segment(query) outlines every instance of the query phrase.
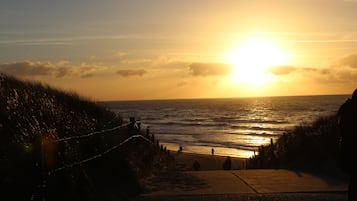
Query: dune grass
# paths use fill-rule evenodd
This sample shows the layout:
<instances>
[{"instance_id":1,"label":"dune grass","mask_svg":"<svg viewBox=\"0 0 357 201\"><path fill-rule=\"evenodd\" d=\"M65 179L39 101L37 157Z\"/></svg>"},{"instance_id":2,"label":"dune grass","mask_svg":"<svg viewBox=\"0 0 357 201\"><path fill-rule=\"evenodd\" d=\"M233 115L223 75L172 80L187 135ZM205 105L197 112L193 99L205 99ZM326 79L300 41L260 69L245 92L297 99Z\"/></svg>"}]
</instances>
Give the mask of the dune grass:
<instances>
[{"instance_id":1,"label":"dune grass","mask_svg":"<svg viewBox=\"0 0 357 201\"><path fill-rule=\"evenodd\" d=\"M337 114L319 117L314 121L310 123L302 123L291 130L285 133L272 144L265 145L260 148L257 155L254 156L248 160L248 168L281 168L298 169L325 173L335 173L339 172L339 142L338 121Z\"/></svg>"},{"instance_id":2,"label":"dune grass","mask_svg":"<svg viewBox=\"0 0 357 201\"><path fill-rule=\"evenodd\" d=\"M115 127L127 123L121 117L93 101L72 92L65 92L37 82L25 81L0 73L0 187L3 192L2 196L6 200L38 200L44 197L48 200L109 200L114 198L118 200L127 200L129 196L134 196L141 192L140 178L147 176L155 168L165 168L161 163L165 160L171 160L158 147L146 142L135 140L98 158L62 170L50 175L48 173L57 168L80 161L102 153L134 134L140 134L141 131L133 130L126 127L105 135L97 135L79 140L70 140L63 142L58 142L59 139L82 135ZM40 186L46 184L45 189Z\"/></svg>"}]
</instances>

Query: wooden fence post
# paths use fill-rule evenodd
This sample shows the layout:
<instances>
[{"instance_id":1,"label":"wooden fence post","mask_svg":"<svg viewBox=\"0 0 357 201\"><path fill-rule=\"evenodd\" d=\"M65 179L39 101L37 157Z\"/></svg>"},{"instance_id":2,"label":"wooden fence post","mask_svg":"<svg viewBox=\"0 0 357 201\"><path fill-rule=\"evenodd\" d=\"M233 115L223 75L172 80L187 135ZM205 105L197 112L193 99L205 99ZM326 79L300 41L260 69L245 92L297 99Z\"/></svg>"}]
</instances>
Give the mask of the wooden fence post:
<instances>
[{"instance_id":1,"label":"wooden fence post","mask_svg":"<svg viewBox=\"0 0 357 201\"><path fill-rule=\"evenodd\" d=\"M39 166L41 174L41 200L44 201L46 200L46 194L47 176L46 160L45 151L45 142L44 137L40 134L37 140L37 146L39 146L39 158L40 162Z\"/></svg>"}]
</instances>

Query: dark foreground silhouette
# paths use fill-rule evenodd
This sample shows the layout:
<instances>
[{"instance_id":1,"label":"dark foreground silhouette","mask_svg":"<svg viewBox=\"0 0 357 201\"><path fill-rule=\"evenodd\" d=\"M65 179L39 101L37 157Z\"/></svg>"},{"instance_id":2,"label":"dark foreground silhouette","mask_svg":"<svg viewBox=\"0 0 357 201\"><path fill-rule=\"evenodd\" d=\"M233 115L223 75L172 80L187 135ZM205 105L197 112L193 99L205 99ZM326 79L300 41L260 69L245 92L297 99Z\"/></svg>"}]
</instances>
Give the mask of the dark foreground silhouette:
<instances>
[{"instance_id":1,"label":"dark foreground silhouette","mask_svg":"<svg viewBox=\"0 0 357 201\"><path fill-rule=\"evenodd\" d=\"M142 190L139 179L146 177L154 169L159 169L166 165L165 160L171 161L170 157L154 144L140 138L136 138L120 146L117 146L131 136L142 133L131 124L114 130L111 129L127 123L119 116L94 102L81 97L76 94L64 92L36 82L23 81L0 73L0 200L12 201L25 200L89 200L93 201L102 200L127 200L139 194Z\"/></svg>"},{"instance_id":2,"label":"dark foreground silhouette","mask_svg":"<svg viewBox=\"0 0 357 201\"><path fill-rule=\"evenodd\" d=\"M347 99L341 106L338 112L339 122L339 130L341 139L340 143L341 163L341 167L344 172L349 175L350 179L349 188L349 193L348 191L349 201L356 200L356 192L355 183L357 167L356 163L353 159L355 158L355 140L357 136L357 89L355 89L353 93L351 98Z\"/></svg>"}]
</instances>

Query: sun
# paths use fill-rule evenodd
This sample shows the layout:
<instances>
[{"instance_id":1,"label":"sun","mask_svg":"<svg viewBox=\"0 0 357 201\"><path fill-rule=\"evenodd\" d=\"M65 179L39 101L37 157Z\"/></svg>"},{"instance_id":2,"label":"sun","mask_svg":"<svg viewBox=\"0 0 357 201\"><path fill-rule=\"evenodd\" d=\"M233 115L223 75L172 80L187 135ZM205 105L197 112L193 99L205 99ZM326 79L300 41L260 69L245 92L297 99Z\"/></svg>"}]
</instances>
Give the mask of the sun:
<instances>
[{"instance_id":1,"label":"sun","mask_svg":"<svg viewBox=\"0 0 357 201\"><path fill-rule=\"evenodd\" d=\"M230 79L234 82L238 82L244 84L248 84L252 86L261 86L266 84L273 80L274 76L267 71L271 67L283 65L287 63L289 59L288 55L277 43L272 40L259 38L251 38L245 40L237 46L237 48L230 53L228 58L228 62L233 65L233 71Z\"/></svg>"}]
</instances>

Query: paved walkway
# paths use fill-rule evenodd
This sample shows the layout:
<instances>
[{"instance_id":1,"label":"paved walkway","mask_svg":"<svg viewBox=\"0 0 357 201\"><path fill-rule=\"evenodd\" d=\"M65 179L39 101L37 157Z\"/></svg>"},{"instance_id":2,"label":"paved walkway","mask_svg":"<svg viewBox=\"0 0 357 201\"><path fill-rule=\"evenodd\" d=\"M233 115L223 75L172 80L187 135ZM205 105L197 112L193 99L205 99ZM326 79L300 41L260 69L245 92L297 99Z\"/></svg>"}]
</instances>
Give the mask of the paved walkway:
<instances>
[{"instance_id":1,"label":"paved walkway","mask_svg":"<svg viewBox=\"0 0 357 201\"><path fill-rule=\"evenodd\" d=\"M154 191L141 195L138 200L224 200L310 200L301 198L301 196L311 197L311 200L347 200L346 194L348 186L347 180L342 178L322 177L306 173L287 170L261 169L263 170L238 170L226 171L222 170L208 171L190 171L184 172L187 177L190 181L187 183L180 181L189 187L183 185L170 187L170 182L165 184L165 180L161 180L166 188L157 187ZM327 199L320 199L316 197L318 195L323 197ZM290 198L294 195L297 199ZM200 197L202 196L209 199L204 199ZM181 197L184 199L173 199ZM269 199L264 199L267 197L272 197ZM287 199L283 199L284 195ZM254 199L250 198L257 197ZM272 199L277 197L277 199Z\"/></svg>"}]
</instances>

